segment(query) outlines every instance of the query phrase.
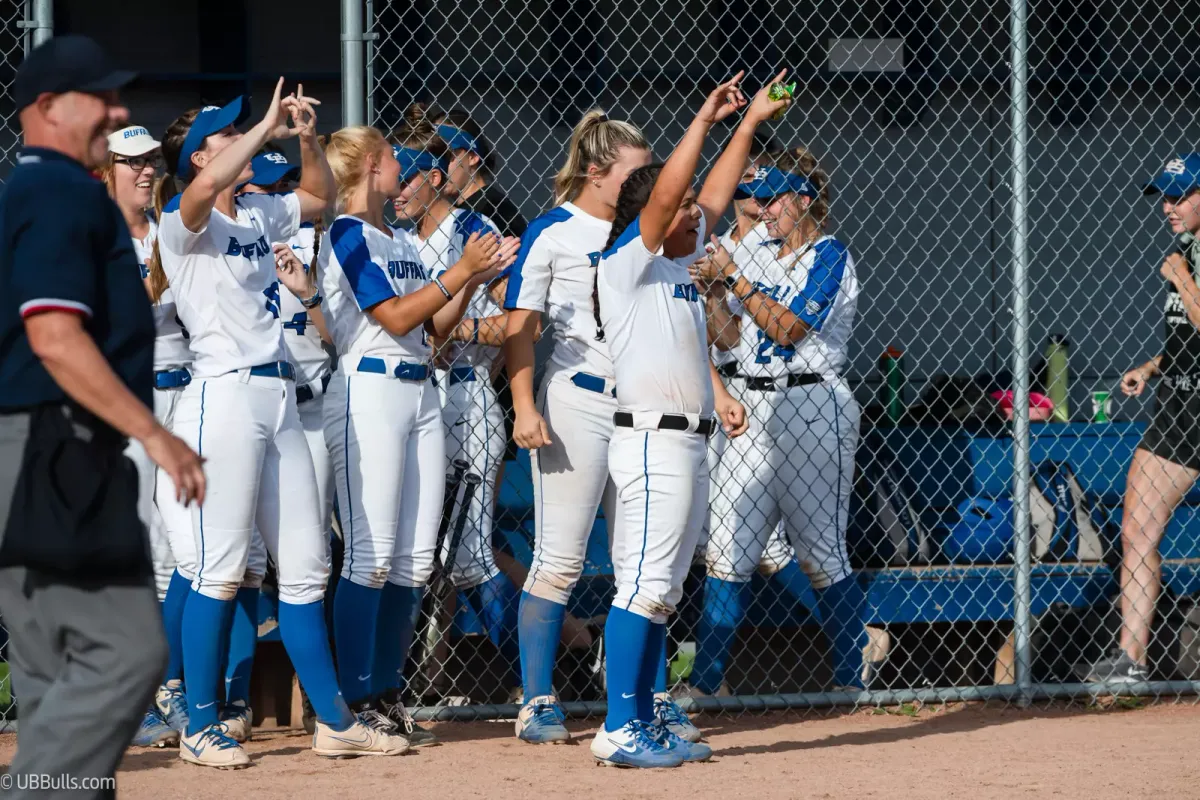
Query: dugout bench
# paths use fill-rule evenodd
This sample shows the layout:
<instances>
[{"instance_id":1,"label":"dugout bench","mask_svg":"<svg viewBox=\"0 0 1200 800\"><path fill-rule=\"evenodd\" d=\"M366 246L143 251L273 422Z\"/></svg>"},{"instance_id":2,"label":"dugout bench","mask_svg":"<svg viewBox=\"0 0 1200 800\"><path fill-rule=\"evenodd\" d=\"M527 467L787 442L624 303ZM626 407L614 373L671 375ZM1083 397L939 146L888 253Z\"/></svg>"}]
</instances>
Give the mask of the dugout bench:
<instances>
[{"instance_id":1,"label":"dugout bench","mask_svg":"<svg viewBox=\"0 0 1200 800\"><path fill-rule=\"evenodd\" d=\"M872 626L941 629L953 626L991 630L982 648L995 653L994 682L1012 680L1011 637L1005 635L1015 610L1014 567L1010 564L940 564L936 554L932 565L897 567L865 566L855 571L868 585L868 608L865 621ZM1005 431L977 431L940 427L877 427L864 431L856 461L861 475L877 457L895 464L934 541L955 521L955 507L969 496L1009 497L1012 484L1012 440ZM1052 459L1069 462L1084 489L1096 495L1118 524L1128 465L1144 428L1144 422L1032 424L1031 463ZM1117 577L1102 563L1033 564L1031 575L1031 613L1037 618L1055 609L1087 609L1106 602L1117 592ZM507 466L497 505L495 543L527 567L533 560L533 497L528 454L522 450ZM1200 490L1192 489L1172 521L1162 543L1164 584L1178 597L1200 594ZM601 512L597 517L589 543L583 576L571 602L571 612L584 619L605 613L612 589L612 564L608 555L606 526ZM795 604L769 582L756 575L753 588L757 600L748 609L747 628L767 630L786 628L812 631L814 602ZM856 563L870 562L854 555L880 548L859 504L852 511L848 539ZM260 607L260 640L278 641L274 598L264 594ZM454 627L457 635L483 632L464 602L460 604ZM980 660L984 655L977 646L963 650ZM929 674L919 665L915 674Z\"/></svg>"}]
</instances>

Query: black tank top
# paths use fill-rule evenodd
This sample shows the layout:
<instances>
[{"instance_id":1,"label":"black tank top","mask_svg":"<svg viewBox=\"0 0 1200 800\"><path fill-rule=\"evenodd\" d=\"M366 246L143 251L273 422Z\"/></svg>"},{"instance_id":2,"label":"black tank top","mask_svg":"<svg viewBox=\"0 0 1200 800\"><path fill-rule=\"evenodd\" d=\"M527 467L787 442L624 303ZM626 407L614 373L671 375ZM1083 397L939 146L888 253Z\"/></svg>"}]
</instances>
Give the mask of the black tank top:
<instances>
[{"instance_id":1,"label":"black tank top","mask_svg":"<svg viewBox=\"0 0 1200 800\"><path fill-rule=\"evenodd\" d=\"M1200 387L1200 331L1188 317L1177 286L1168 281L1165 309L1165 342L1160 370L1169 383L1183 389L1193 390ZM1200 244L1193 241L1192 246L1185 252L1193 275L1200 260Z\"/></svg>"}]
</instances>

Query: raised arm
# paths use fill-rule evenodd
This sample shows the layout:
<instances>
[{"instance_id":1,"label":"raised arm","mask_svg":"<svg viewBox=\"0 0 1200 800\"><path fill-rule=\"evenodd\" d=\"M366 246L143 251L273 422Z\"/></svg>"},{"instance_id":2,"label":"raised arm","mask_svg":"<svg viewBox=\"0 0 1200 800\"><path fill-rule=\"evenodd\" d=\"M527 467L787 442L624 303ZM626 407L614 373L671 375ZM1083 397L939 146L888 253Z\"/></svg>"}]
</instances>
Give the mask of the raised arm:
<instances>
[{"instance_id":1,"label":"raised arm","mask_svg":"<svg viewBox=\"0 0 1200 800\"><path fill-rule=\"evenodd\" d=\"M233 185L258 150L278 132L281 119L286 120L287 111L281 98L283 79L279 78L271 104L263 119L243 135L209 160L196 177L187 186L180 199L181 220L189 231L198 232L205 228L219 195ZM282 128L287 131L286 121Z\"/></svg>"},{"instance_id":2,"label":"raised arm","mask_svg":"<svg viewBox=\"0 0 1200 800\"><path fill-rule=\"evenodd\" d=\"M297 86L297 92L290 110L298 131L301 156L301 181L296 191L301 207L301 219L313 219L334 206L337 192L336 182L316 134L316 115L314 107L318 102L304 96L302 84Z\"/></svg>"},{"instance_id":3,"label":"raised arm","mask_svg":"<svg viewBox=\"0 0 1200 800\"><path fill-rule=\"evenodd\" d=\"M640 217L640 233L646 248L652 252L657 251L662 244L683 198L693 181L701 152L711 126L745 106L746 101L737 85L745 71L740 71L730 80L721 84L710 94L667 161L662 168ZM744 166L745 155L739 167L739 177Z\"/></svg>"},{"instance_id":4,"label":"raised arm","mask_svg":"<svg viewBox=\"0 0 1200 800\"><path fill-rule=\"evenodd\" d=\"M772 116L776 111L787 106L791 101L790 97L777 101L770 100L768 95L771 84L782 81L787 73L786 68L761 89L747 109L745 115L728 144L707 177L697 199L697 203L705 215L706 229L711 231L731 202L736 188L743 176L757 127Z\"/></svg>"}]
</instances>

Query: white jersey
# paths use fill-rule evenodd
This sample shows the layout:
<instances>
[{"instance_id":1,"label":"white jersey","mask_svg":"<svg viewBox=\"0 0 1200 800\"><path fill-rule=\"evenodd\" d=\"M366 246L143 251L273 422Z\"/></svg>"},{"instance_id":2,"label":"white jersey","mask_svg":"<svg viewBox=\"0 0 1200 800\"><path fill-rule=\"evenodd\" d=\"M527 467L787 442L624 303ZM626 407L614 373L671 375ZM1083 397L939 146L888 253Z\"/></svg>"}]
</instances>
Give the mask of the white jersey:
<instances>
[{"instance_id":1,"label":"white jersey","mask_svg":"<svg viewBox=\"0 0 1200 800\"><path fill-rule=\"evenodd\" d=\"M253 194L235 197L236 218L231 218L214 208L200 232L189 231L181 220L178 195L165 207L159 227L159 242L163 265L174 295L179 318L189 334L196 376L209 377L287 359L279 318L279 288L271 243L289 241L297 232L300 222L300 201L293 192L281 195Z\"/></svg>"},{"instance_id":2,"label":"white jersey","mask_svg":"<svg viewBox=\"0 0 1200 800\"><path fill-rule=\"evenodd\" d=\"M768 239L768 235L765 222L755 226L740 240L733 240L733 227L719 238L719 243L734 259L735 263L742 263L739 259L747 260L759 246ZM737 348L722 351L713 345L711 352L713 363L718 367L738 361Z\"/></svg>"},{"instance_id":3,"label":"white jersey","mask_svg":"<svg viewBox=\"0 0 1200 800\"><path fill-rule=\"evenodd\" d=\"M154 372L184 368L192 363L192 355L188 343L189 335L179 320L172 289L168 286L159 299L152 307L156 333L153 367ZM149 218L149 231L144 239L133 238L133 245L139 262L142 278L147 279L155 240L158 232L158 227L153 218Z\"/></svg>"},{"instance_id":4,"label":"white jersey","mask_svg":"<svg viewBox=\"0 0 1200 800\"><path fill-rule=\"evenodd\" d=\"M765 242L756 248L751 258L740 264L743 276L767 296L786 307L810 326L810 331L799 344L786 347L775 345L742 309L740 302L730 295L728 303L732 312L740 315L739 373L746 376L771 377L810 373L831 380L842 374L848 362L848 349L855 319L857 298L860 290L853 259L844 244L831 236L824 236L800 253L778 258L779 243Z\"/></svg>"},{"instance_id":5,"label":"white jersey","mask_svg":"<svg viewBox=\"0 0 1200 800\"><path fill-rule=\"evenodd\" d=\"M571 203L564 203L532 221L523 236L520 251L509 273L509 281L504 303L506 310L523 309L547 313L554 341L551 359L557 365L609 379L615 377L608 346L598 340L592 300L597 266L611 229L611 223L589 215Z\"/></svg>"},{"instance_id":6,"label":"white jersey","mask_svg":"<svg viewBox=\"0 0 1200 800\"><path fill-rule=\"evenodd\" d=\"M301 386L316 382L330 373L330 359L322 344L320 335L316 327L310 320L308 310L303 307L299 298L284 286L280 289L280 319L284 333L284 339L289 360L297 370L296 383ZM296 235L289 240L288 245L295 251L307 270L312 269L315 231L312 223L303 223Z\"/></svg>"},{"instance_id":7,"label":"white jersey","mask_svg":"<svg viewBox=\"0 0 1200 800\"><path fill-rule=\"evenodd\" d=\"M465 208L455 208L439 225L426 240L420 241L420 252L422 260L432 276L440 276L461 259L464 247L472 234L490 232L499 235L498 227L487 217ZM478 367L484 373L489 371L499 348L491 346L450 341L441 351L450 365L456 367L469 366ZM500 315L504 312L493 300L488 292L489 286L480 286L466 308L464 318L483 318Z\"/></svg>"},{"instance_id":8,"label":"white jersey","mask_svg":"<svg viewBox=\"0 0 1200 800\"><path fill-rule=\"evenodd\" d=\"M620 409L635 412L660 412L712 416L714 399L709 363L705 305L687 269L703 253L704 223L698 233L696 253L673 260L647 250L640 234L640 216L624 230L611 249L604 252L599 268L598 289L604 333L611 349L615 372L617 398Z\"/></svg>"},{"instance_id":9,"label":"white jersey","mask_svg":"<svg viewBox=\"0 0 1200 800\"><path fill-rule=\"evenodd\" d=\"M422 262L416 237L406 231L393 227L390 235L354 216L342 215L336 219L323 239L318 261L327 324L340 358L367 356L397 356L412 362L427 363L431 354L423 324L403 336L395 336L383 328L367 310L393 297L409 295L430 283L429 271Z\"/></svg>"}]
</instances>

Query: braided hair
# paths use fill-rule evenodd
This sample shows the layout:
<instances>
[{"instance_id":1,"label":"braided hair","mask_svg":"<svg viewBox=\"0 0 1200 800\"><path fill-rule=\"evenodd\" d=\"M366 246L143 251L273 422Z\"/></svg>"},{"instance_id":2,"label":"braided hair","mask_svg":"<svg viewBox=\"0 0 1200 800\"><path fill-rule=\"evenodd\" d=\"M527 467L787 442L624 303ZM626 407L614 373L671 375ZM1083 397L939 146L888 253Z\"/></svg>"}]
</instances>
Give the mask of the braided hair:
<instances>
[{"instance_id":1,"label":"braided hair","mask_svg":"<svg viewBox=\"0 0 1200 800\"><path fill-rule=\"evenodd\" d=\"M663 167L663 163L655 163L634 169L622 183L617 200L614 219L604 251L610 250L621 235L638 216L647 204L652 190ZM598 290L598 267L593 277L593 289L592 296L594 317L597 329L596 340L602 342L606 340L601 322L600 305Z\"/></svg>"}]
</instances>

